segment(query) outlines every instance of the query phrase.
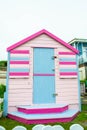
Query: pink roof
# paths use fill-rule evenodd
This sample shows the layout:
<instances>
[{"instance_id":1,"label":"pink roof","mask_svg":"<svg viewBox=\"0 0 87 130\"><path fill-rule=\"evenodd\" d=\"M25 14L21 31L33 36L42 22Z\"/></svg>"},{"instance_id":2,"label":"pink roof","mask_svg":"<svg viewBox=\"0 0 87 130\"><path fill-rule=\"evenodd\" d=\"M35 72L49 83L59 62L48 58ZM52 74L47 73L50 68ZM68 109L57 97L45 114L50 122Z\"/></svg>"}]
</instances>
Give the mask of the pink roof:
<instances>
[{"instance_id":1,"label":"pink roof","mask_svg":"<svg viewBox=\"0 0 87 130\"><path fill-rule=\"evenodd\" d=\"M7 51L10 51L23 44L33 39L42 34L46 34L47 35L61 44L65 46L77 54L79 53L79 51L71 46L71 45L65 42L53 34L44 29L40 31L22 40L18 42L7 48Z\"/></svg>"}]
</instances>

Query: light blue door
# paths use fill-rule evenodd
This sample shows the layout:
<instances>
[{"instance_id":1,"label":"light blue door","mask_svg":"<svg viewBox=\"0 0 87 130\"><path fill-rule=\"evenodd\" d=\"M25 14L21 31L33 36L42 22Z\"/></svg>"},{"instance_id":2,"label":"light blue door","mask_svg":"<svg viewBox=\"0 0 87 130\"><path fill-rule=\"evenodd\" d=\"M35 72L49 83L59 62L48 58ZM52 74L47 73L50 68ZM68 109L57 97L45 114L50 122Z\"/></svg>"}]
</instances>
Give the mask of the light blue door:
<instances>
[{"instance_id":1,"label":"light blue door","mask_svg":"<svg viewBox=\"0 0 87 130\"><path fill-rule=\"evenodd\" d=\"M55 101L55 97L53 95L55 92L55 78L54 65L54 61L52 57L54 56L54 49L48 48L34 48L34 71L33 88L34 86L33 91L33 102L36 104L50 103L54 103Z\"/></svg>"}]
</instances>

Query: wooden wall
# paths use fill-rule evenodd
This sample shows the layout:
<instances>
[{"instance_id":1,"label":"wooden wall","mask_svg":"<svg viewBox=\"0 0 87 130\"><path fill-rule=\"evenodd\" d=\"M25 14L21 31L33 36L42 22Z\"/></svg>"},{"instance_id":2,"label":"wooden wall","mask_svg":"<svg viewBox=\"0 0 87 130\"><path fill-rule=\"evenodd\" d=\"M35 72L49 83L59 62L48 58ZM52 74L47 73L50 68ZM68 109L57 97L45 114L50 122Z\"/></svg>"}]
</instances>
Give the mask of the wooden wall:
<instances>
[{"instance_id":1,"label":"wooden wall","mask_svg":"<svg viewBox=\"0 0 87 130\"><path fill-rule=\"evenodd\" d=\"M74 62L76 62L76 56L72 51L59 43L51 38L44 34L36 38L16 48L13 52L16 50L16 51L20 51L20 50L24 51L28 50L29 52L29 54L27 54L29 57L29 64L24 64L24 68L26 68L26 65L29 69L29 75L25 76L21 75L22 76L15 75L11 76L9 71L8 92L8 103L9 111L11 111L15 110L17 105L28 105L33 104L33 48L36 47L43 47L54 48L55 50L55 54L57 57L55 60L55 80L56 94L57 92L58 96L56 96L56 103L65 103L70 104L70 107L73 108L78 108L79 101L78 90L78 85L77 68L77 64L68 65L68 64L64 66L64 64L61 64L60 66L60 59L65 57L63 56L65 55L60 55L62 51L63 52L68 52L72 54L73 55L66 55L65 58L74 58L75 60ZM60 73L61 69L65 71L64 68L69 69L67 68L74 69L72 68L76 69L74 74L75 75L71 74L67 76L63 76L63 74L61 78ZM23 65L17 64L18 65L11 64L10 64L10 70L13 70L18 67L21 68L23 67ZM19 55L12 53L14 54L10 54L10 63L11 63L12 59L12 57L16 57L15 58L18 56L19 58L21 54L17 54ZM23 54L22 57L25 57L25 54ZM67 74L63 73L64 74L66 75ZM15 68L13 69L11 68Z\"/></svg>"}]
</instances>

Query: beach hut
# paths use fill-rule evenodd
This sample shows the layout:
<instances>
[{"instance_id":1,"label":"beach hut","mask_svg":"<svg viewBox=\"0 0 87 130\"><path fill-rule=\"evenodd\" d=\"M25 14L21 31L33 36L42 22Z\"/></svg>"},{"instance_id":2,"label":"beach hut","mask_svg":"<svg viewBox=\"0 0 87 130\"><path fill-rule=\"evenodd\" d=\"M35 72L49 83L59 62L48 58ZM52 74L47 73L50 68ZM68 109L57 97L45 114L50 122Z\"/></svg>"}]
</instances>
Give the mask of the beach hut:
<instances>
[{"instance_id":1,"label":"beach hut","mask_svg":"<svg viewBox=\"0 0 87 130\"><path fill-rule=\"evenodd\" d=\"M8 56L7 78L7 87L5 95L4 104L4 115L5 115L12 119L29 124L43 123L60 122L66 122L70 121L76 116L79 111L81 111L80 94L80 88L78 70L78 50L77 50L67 43L48 31L44 29L18 42L7 48Z\"/></svg>"}]
</instances>

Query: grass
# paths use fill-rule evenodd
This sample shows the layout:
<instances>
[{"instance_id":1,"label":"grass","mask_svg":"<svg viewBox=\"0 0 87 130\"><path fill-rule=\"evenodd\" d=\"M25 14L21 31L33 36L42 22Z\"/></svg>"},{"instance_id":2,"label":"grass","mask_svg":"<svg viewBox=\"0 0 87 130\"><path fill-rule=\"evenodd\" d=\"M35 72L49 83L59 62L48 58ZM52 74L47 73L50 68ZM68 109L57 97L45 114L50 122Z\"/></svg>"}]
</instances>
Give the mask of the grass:
<instances>
[{"instance_id":1,"label":"grass","mask_svg":"<svg viewBox=\"0 0 87 130\"><path fill-rule=\"evenodd\" d=\"M62 128L63 126L65 130L69 130L69 127L73 124L77 123L83 126L84 128L84 130L87 130L87 104L82 104L82 112L80 112L76 118L72 121L68 123L52 123L49 125L58 125L58 124L62 126ZM32 130L32 127L36 126L34 125L27 125L16 121L5 117L1 117L3 118L0 118L0 125L4 126L6 129L7 130L13 130L11 129L18 125L25 126L28 130Z\"/></svg>"}]
</instances>

